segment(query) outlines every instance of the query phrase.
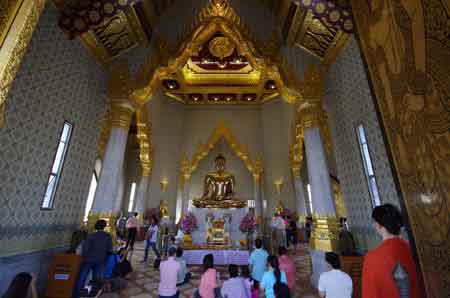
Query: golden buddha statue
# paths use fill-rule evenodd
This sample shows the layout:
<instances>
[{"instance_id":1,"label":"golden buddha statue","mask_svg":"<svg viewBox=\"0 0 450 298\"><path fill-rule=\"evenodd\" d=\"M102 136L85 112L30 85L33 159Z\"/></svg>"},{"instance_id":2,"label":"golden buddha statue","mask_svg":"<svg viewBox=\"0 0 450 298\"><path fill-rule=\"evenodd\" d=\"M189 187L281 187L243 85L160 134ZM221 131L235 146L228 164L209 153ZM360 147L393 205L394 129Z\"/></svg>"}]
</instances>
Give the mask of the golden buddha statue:
<instances>
[{"instance_id":1,"label":"golden buddha statue","mask_svg":"<svg viewBox=\"0 0 450 298\"><path fill-rule=\"evenodd\" d=\"M283 214L284 210L284 206L281 200L282 199L279 199L276 208L275 206L275 210L274 215L277 216L281 216Z\"/></svg>"},{"instance_id":2,"label":"golden buddha statue","mask_svg":"<svg viewBox=\"0 0 450 298\"><path fill-rule=\"evenodd\" d=\"M215 158L215 165L216 171L209 173L205 176L203 196L193 201L193 205L198 208L241 208L246 206L246 202L241 201L234 197L234 191L235 179L233 175L225 171L225 165L226 161L225 157L220 154Z\"/></svg>"},{"instance_id":3,"label":"golden buddha statue","mask_svg":"<svg viewBox=\"0 0 450 298\"><path fill-rule=\"evenodd\" d=\"M161 220L163 218L168 217L168 208L167 204L164 200L160 200L159 211Z\"/></svg>"}]
</instances>

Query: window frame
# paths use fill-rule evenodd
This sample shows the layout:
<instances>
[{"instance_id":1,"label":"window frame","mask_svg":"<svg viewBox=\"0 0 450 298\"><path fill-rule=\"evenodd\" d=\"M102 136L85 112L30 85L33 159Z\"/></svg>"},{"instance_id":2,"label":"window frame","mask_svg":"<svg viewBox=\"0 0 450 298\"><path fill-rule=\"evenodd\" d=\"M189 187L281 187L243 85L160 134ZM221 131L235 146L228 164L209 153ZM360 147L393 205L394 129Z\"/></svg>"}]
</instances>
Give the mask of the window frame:
<instances>
[{"instance_id":1,"label":"window frame","mask_svg":"<svg viewBox=\"0 0 450 298\"><path fill-rule=\"evenodd\" d=\"M54 150L54 154L51 165L49 173L46 180L45 186L44 193L40 202L40 211L50 211L54 209L54 205L56 198L59 186L59 182L63 172L64 166L71 142L72 134L73 136L74 125L73 123L65 119L62 126L60 130L58 141L56 145ZM62 134L67 123L71 127L65 145L60 166L58 170L59 173L56 173L56 177L55 186L52 192L49 207L43 206L46 196L47 191L49 184L49 180L53 173L52 171L56 160L56 157L58 153L58 149L61 143Z\"/></svg>"},{"instance_id":2,"label":"window frame","mask_svg":"<svg viewBox=\"0 0 450 298\"><path fill-rule=\"evenodd\" d=\"M367 186L367 190L371 201L372 209L382 204L379 189L377 178L376 171L373 161L371 150L367 135L365 126L363 122L358 122L355 126L355 130L356 140L358 145L360 157ZM369 175L368 162L365 157L363 145L367 145L367 152L369 156L370 160L370 165L372 169L373 174ZM372 178L375 183L376 190L378 195L378 203L376 201L371 184ZM363 144L360 137L359 131L359 127L363 127L364 133L365 143Z\"/></svg>"}]
</instances>

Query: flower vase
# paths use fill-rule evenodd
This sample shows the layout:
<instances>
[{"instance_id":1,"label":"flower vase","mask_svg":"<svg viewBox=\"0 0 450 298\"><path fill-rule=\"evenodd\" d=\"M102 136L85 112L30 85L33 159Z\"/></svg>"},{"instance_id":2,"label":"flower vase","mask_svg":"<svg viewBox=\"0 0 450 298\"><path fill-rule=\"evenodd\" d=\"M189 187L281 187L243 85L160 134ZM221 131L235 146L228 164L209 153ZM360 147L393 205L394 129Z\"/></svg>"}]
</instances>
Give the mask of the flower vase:
<instances>
[{"instance_id":1,"label":"flower vase","mask_svg":"<svg viewBox=\"0 0 450 298\"><path fill-rule=\"evenodd\" d=\"M192 237L190 233L185 233L183 237L183 244L186 245L192 245Z\"/></svg>"}]
</instances>

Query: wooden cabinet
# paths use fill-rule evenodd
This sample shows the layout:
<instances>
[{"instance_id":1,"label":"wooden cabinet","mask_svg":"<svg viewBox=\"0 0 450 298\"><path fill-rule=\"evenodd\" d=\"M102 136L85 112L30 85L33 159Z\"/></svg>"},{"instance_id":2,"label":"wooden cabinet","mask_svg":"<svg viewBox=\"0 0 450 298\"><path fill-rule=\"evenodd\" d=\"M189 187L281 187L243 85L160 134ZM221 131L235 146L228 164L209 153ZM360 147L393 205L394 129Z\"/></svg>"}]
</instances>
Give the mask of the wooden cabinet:
<instances>
[{"instance_id":1,"label":"wooden cabinet","mask_svg":"<svg viewBox=\"0 0 450 298\"><path fill-rule=\"evenodd\" d=\"M352 298L362 298L362 269L364 256L340 256L341 266L341 270L349 274L352 279L353 283L353 293Z\"/></svg>"},{"instance_id":2,"label":"wooden cabinet","mask_svg":"<svg viewBox=\"0 0 450 298\"><path fill-rule=\"evenodd\" d=\"M54 254L52 262L49 272L47 286L45 294L45 297L50 298L72 298L72 293L76 283L82 260L81 256L74 254Z\"/></svg>"}]
</instances>

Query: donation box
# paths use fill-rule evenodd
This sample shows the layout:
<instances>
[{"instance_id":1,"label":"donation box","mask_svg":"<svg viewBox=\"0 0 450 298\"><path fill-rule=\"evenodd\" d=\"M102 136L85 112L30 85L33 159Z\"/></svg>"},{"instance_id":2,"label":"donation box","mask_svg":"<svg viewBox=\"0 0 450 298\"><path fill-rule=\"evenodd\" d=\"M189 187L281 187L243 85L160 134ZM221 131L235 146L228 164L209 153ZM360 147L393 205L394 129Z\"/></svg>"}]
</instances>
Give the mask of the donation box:
<instances>
[{"instance_id":1,"label":"donation box","mask_svg":"<svg viewBox=\"0 0 450 298\"><path fill-rule=\"evenodd\" d=\"M82 260L81 256L74 254L55 254L49 271L47 286L45 294L45 298L68 298L72 297L72 293L76 283Z\"/></svg>"}]
</instances>

